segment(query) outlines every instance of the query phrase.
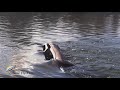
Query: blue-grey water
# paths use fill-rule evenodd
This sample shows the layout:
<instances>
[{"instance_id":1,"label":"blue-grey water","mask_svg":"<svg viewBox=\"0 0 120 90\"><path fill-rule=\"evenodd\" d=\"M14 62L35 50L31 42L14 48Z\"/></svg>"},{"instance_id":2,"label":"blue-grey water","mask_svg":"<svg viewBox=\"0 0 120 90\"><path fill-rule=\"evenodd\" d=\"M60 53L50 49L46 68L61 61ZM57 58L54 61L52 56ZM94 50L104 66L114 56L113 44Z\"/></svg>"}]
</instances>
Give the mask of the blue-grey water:
<instances>
[{"instance_id":1,"label":"blue-grey water","mask_svg":"<svg viewBox=\"0 0 120 90\"><path fill-rule=\"evenodd\" d=\"M120 13L118 12L0 12L0 77L8 77L12 75L5 70L10 66L15 65L19 70L23 71L22 76L20 75L14 77L26 77L43 78L50 77L54 78L58 77L67 78L65 77L90 78L120 78ZM41 50L41 46L42 44L52 41L59 45L66 59L67 60L75 65L74 67L66 68L64 68L64 72L58 68L49 66L50 61L48 64L43 64L44 60L44 54L43 56Z\"/></svg>"}]
</instances>

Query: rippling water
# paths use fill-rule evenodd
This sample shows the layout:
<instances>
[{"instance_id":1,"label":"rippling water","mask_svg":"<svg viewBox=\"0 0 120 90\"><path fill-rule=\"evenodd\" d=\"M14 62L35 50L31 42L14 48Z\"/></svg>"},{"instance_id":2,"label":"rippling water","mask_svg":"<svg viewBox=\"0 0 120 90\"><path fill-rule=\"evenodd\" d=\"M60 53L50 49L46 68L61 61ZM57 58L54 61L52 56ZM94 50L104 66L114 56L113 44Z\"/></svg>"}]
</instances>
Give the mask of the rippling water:
<instances>
[{"instance_id":1,"label":"rippling water","mask_svg":"<svg viewBox=\"0 0 120 90\"><path fill-rule=\"evenodd\" d=\"M19 68L23 68L21 69L28 72L28 70L31 75L32 76L25 76L28 77L61 77L65 77L72 76L82 78L98 78L102 77L109 78L113 77L115 78L120 77L120 62L119 57L120 59L120 13L104 12L41 12L43 13L37 12L6 12L2 13L1 11L0 16L0 76L3 77L8 77L10 76L8 72L6 72L6 68L12 64L13 62L17 64ZM44 62L44 56L40 53L41 47L44 43L51 42L49 41L53 41L59 45L63 52L67 60L75 64L75 67L67 68L65 70L66 73L62 73L61 70L51 68L46 65L40 63ZM34 65L31 67L29 66Z\"/></svg>"}]
</instances>

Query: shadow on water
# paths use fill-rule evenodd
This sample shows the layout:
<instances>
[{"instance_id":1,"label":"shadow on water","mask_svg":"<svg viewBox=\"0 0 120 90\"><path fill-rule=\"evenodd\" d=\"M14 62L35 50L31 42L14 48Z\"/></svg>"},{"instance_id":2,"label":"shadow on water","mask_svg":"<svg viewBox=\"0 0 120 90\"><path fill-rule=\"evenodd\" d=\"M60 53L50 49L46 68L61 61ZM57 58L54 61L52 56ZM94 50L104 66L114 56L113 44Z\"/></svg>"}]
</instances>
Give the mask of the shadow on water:
<instances>
[{"instance_id":1,"label":"shadow on water","mask_svg":"<svg viewBox=\"0 0 120 90\"><path fill-rule=\"evenodd\" d=\"M48 63L37 64L33 65L34 69L31 70L30 73L35 76L32 77L39 78L77 78L77 77L69 72L65 72L61 70L60 71L60 67L59 69L58 67L51 64L53 62L46 62Z\"/></svg>"}]
</instances>

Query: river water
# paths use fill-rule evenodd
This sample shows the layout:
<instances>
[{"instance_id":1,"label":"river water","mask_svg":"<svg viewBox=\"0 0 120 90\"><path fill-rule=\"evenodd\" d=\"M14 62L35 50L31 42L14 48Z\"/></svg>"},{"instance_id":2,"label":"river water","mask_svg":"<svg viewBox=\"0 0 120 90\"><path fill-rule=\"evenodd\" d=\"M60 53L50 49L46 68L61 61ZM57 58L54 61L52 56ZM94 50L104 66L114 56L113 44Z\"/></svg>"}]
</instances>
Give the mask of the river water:
<instances>
[{"instance_id":1,"label":"river water","mask_svg":"<svg viewBox=\"0 0 120 90\"><path fill-rule=\"evenodd\" d=\"M27 77L33 77L37 78L42 77L50 77L55 78L58 76L65 78L63 77L68 77L66 73L75 77L80 78L119 78L120 76L120 21L120 13L116 12L0 12L0 76L3 77L8 77L10 76L8 72L6 70L7 67L11 65L11 62L16 62L20 68L19 64L20 65L22 65L23 70L31 68L28 63L28 66L23 63L26 62L32 63L30 65L33 65L32 69L32 71L28 71L33 73L35 74ZM44 61L44 56L43 56L39 53L42 44L52 41L59 45L66 59L67 60L72 63L76 65L75 66L70 68L66 68L64 73L56 69L55 70L46 68L46 66L39 64ZM58 72L52 72L56 70ZM35 65L37 65L37 68L36 67ZM43 74L44 71L44 76Z\"/></svg>"}]
</instances>

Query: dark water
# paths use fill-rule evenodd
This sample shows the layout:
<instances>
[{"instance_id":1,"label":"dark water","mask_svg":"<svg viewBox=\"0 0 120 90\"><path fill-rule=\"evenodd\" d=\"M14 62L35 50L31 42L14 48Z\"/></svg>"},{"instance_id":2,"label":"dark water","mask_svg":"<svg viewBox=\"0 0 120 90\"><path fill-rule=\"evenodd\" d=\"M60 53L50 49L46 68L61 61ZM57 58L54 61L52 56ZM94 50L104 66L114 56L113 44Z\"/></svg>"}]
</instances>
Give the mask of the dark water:
<instances>
[{"instance_id":1,"label":"dark water","mask_svg":"<svg viewBox=\"0 0 120 90\"><path fill-rule=\"evenodd\" d=\"M53 69L47 69L50 68L40 64L41 62L44 58L42 55L37 52L40 48L41 44L48 43L46 42L52 41L56 42L60 47L62 49L63 53L68 61L72 62L76 66L69 68L65 69L66 72L73 76L81 78L102 78L100 77L108 78L112 78L110 77L116 78L120 77L120 22L120 13L114 12L115 13L109 12L44 12L40 13L30 12L6 12L4 13L0 13L0 76L3 77L7 77L10 75L6 72L6 68L11 65L11 62L17 62L19 63L30 62L33 67L32 66L33 70L28 72L36 74L32 77L49 77L49 75L51 75L50 77L56 77L57 75L61 77L68 77L67 74L63 73L62 73L58 70L57 69L55 73ZM29 64L24 66L24 64L20 64L26 69L23 69L24 71L29 69ZM17 58L22 58L18 60ZM43 76L43 72L44 70L44 74Z\"/></svg>"}]
</instances>

